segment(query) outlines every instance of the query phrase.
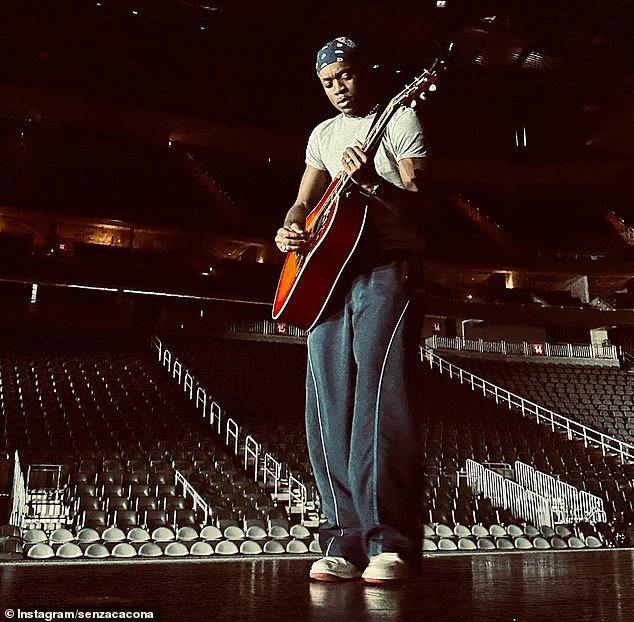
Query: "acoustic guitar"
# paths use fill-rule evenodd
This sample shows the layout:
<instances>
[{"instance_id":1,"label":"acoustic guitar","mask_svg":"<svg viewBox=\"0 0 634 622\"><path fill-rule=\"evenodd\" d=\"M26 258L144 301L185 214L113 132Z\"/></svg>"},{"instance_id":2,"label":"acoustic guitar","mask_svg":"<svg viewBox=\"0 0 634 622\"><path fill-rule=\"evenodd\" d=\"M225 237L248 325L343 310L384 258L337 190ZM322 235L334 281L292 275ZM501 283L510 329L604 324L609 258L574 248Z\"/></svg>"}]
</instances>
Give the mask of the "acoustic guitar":
<instances>
[{"instance_id":1,"label":"acoustic guitar","mask_svg":"<svg viewBox=\"0 0 634 622\"><path fill-rule=\"evenodd\" d=\"M345 171L341 171L335 177L318 203L308 214L305 225L306 242L300 251L288 253L284 262L275 295L272 316L274 320L287 323L308 331L317 323L337 284L339 279L361 239L367 215L367 198L353 189L355 185ZM363 151L372 155L376 152L389 121L400 106L411 105L428 91L435 90L437 70L442 61L437 59L430 69L426 70L390 101L371 128L362 146Z\"/></svg>"}]
</instances>

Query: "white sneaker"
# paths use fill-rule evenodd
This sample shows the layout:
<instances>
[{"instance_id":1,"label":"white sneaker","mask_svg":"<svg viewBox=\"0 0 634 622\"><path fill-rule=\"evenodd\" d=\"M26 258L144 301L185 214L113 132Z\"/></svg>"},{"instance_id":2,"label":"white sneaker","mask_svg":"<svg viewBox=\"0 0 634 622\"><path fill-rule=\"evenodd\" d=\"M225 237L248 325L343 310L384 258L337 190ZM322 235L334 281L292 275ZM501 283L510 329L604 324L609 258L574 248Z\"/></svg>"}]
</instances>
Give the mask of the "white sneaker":
<instances>
[{"instance_id":1,"label":"white sneaker","mask_svg":"<svg viewBox=\"0 0 634 622\"><path fill-rule=\"evenodd\" d=\"M362 574L353 564L341 557L333 557L327 556L314 562L311 567L309 575L314 580L330 582L345 581L359 578Z\"/></svg>"},{"instance_id":2,"label":"white sneaker","mask_svg":"<svg viewBox=\"0 0 634 622\"><path fill-rule=\"evenodd\" d=\"M366 583L377 584L383 584L396 582L404 580L409 576L410 572L408 564L400 557L398 553L391 553L387 552L371 557L368 565L362 574L362 578Z\"/></svg>"}]
</instances>

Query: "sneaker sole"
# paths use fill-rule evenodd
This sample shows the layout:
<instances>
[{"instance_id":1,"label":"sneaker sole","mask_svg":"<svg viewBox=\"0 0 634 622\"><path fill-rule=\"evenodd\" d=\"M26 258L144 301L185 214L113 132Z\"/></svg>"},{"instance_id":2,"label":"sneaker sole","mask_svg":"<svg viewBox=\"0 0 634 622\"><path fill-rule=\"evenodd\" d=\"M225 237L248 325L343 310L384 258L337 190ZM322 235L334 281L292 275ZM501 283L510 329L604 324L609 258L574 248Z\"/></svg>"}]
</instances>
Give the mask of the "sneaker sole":
<instances>
[{"instance_id":1,"label":"sneaker sole","mask_svg":"<svg viewBox=\"0 0 634 622\"><path fill-rule=\"evenodd\" d=\"M359 576L347 577L341 577L337 575L326 573L310 573L309 575L311 579L318 581L325 582L343 582L356 580L362 577Z\"/></svg>"},{"instance_id":2,"label":"sneaker sole","mask_svg":"<svg viewBox=\"0 0 634 622\"><path fill-rule=\"evenodd\" d=\"M363 581L368 584L373 585L394 585L402 583L406 581L406 578L384 578L386 579L377 578L363 577Z\"/></svg>"}]
</instances>

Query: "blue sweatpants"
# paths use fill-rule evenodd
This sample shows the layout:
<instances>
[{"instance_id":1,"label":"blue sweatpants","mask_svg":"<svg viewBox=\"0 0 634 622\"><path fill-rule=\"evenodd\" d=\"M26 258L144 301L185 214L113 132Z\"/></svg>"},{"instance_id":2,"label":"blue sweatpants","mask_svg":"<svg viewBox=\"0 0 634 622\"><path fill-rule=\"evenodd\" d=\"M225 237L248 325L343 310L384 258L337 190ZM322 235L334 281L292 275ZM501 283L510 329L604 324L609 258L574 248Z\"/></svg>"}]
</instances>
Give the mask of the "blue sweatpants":
<instances>
[{"instance_id":1,"label":"blue sweatpants","mask_svg":"<svg viewBox=\"0 0 634 622\"><path fill-rule=\"evenodd\" d=\"M308 336L306 416L308 448L324 516L320 529L320 543L324 555L343 557L363 569L370 556L383 552L396 552L415 561L420 551L418 516L418 430L413 405L413 373L416 360L421 315L412 299L418 276L418 266L411 258L396 258L360 271L354 277L342 303L333 307Z\"/></svg>"}]
</instances>

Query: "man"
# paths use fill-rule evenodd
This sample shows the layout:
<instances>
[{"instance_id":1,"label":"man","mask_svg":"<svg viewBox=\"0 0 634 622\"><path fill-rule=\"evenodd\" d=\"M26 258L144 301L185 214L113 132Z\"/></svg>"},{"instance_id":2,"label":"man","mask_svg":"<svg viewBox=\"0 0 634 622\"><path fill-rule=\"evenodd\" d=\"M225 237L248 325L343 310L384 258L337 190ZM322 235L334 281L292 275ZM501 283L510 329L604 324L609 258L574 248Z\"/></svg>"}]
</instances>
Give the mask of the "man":
<instances>
[{"instance_id":1,"label":"man","mask_svg":"<svg viewBox=\"0 0 634 622\"><path fill-rule=\"evenodd\" d=\"M420 122L412 109L400 108L391 120L374 156L364 152L361 146L376 114L370 69L354 42L342 36L325 45L318 53L316 70L327 97L340 114L319 124L308 139L306 166L296 198L274 240L282 252L301 252L306 240L304 221L338 172L344 171L367 201L368 215L363 236L326 310L308 336L308 365L306 395L306 420L309 452L324 514L319 536L324 557L313 564L309 577L325 582L361 578L368 583L387 583L404 579L419 556L417 474L417 426L413 412L410 376L417 352L420 315L413 301L422 242L426 153Z\"/></svg>"}]
</instances>

